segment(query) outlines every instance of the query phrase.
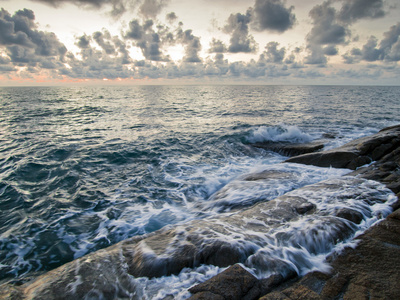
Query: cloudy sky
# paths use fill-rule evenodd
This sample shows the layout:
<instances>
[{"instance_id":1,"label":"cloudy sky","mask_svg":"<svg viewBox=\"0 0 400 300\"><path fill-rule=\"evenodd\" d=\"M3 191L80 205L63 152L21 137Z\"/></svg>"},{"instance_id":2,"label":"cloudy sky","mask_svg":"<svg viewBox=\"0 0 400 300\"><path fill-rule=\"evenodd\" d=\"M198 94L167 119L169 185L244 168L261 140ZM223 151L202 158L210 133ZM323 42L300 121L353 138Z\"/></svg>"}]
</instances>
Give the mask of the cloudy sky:
<instances>
[{"instance_id":1,"label":"cloudy sky","mask_svg":"<svg viewBox=\"0 0 400 300\"><path fill-rule=\"evenodd\" d=\"M400 85L400 2L396 0L148 0L0 0L0 85L58 84L109 84L208 83L301 84L377 84Z\"/></svg>"}]
</instances>

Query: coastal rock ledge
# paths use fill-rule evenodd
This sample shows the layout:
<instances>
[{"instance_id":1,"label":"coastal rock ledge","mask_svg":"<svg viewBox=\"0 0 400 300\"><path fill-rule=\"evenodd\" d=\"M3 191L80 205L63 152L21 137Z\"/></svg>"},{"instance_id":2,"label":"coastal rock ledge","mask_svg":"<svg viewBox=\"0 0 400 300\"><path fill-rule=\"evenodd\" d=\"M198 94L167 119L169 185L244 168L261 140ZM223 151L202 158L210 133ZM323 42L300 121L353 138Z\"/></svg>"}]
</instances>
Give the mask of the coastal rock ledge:
<instances>
[{"instance_id":1,"label":"coastal rock ledge","mask_svg":"<svg viewBox=\"0 0 400 300\"><path fill-rule=\"evenodd\" d=\"M384 129L372 136L359 139L337 149L305 154L290 158L287 162L352 169L351 173L343 177L325 181L298 189L270 201L259 202L248 208L229 215L193 221L186 224L167 227L147 235L135 237L77 259L20 285L4 284L0 287L0 299L143 299L136 286L135 278L143 277L154 278L178 273L187 268L194 268L205 264L228 268L223 272L202 283L190 288L192 299L388 299L397 299L400 294L400 212L399 208L400 184L400 125ZM315 271L299 278L298 271L304 262L300 261L298 266L286 265L277 257L265 257L269 244L276 242L298 251L330 253L335 244L345 241L354 234L367 215L374 214L366 203L384 203L381 193L373 188L380 189L379 184L383 184L397 195L392 202L393 212L385 218L356 238L357 246L344 249L339 255L334 254L327 258L331 268L324 273ZM281 225L291 220L310 221L308 231L296 229L279 232ZM341 209L334 205L329 209L332 199L328 197L340 190L340 201L353 201L355 194L354 209L345 208ZM269 268L269 275L259 280L245 269L256 267ZM321 189L327 197L323 207L319 206L318 193ZM264 174L252 176L252 180L268 180ZM318 234L328 226L332 229L323 234ZM279 267L280 272L275 272L273 267ZM230 241L220 237L231 236ZM165 299L174 299L167 295Z\"/></svg>"}]
</instances>

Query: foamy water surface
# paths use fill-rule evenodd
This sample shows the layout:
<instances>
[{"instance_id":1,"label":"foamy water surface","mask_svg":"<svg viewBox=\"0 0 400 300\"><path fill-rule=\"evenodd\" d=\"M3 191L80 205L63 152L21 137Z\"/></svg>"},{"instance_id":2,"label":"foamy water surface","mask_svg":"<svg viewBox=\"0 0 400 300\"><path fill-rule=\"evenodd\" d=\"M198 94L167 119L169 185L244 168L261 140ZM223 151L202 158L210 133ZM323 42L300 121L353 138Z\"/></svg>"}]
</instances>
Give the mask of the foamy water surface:
<instances>
[{"instance_id":1,"label":"foamy water surface","mask_svg":"<svg viewBox=\"0 0 400 300\"><path fill-rule=\"evenodd\" d=\"M308 142L328 134L332 137L327 143L326 149L336 147L356 138L371 134L386 126L400 123L400 87L337 87L211 86L145 86L141 87L67 88L0 88L0 280L21 280L32 273L50 270L72 260L130 237L155 231L169 225L178 226L193 221L232 215L290 192L295 193L298 188L325 180L335 180L350 171L280 163L286 158L275 153L251 147L250 143L266 141ZM201 266L195 269L184 270L178 275L150 280L146 278L135 279L142 288L143 294L161 298L168 293L184 298L188 286L217 274L221 269L214 266ZM325 255L335 249L332 247L311 255L307 267L296 267L300 275L316 267L324 268ZM381 215L385 215L392 196L388 191L371 183L370 191L382 190ZM376 210L372 208L359 208L366 217L364 221L354 229L354 235L379 219L373 212L368 214L362 209ZM289 263L288 255L278 243L273 250L258 245L258 253L274 253ZM253 181L247 180L251 173L269 172L276 175L267 180ZM328 207L330 202L323 200L329 192L314 197L316 205ZM300 230L308 227L304 220L285 225ZM258 276L268 276L250 264L251 258L246 266ZM169 291L159 289L160 281L169 285ZM349 200L344 205L353 207L355 203ZM308 253L302 253L299 257L307 257Z\"/></svg>"}]
</instances>

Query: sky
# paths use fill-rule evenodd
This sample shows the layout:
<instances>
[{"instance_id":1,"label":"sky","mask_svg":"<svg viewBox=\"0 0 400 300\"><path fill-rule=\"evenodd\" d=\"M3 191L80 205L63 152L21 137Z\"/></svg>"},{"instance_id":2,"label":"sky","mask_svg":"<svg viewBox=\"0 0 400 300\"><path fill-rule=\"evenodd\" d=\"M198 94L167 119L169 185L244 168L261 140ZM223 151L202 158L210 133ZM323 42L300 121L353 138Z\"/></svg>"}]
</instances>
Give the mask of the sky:
<instances>
[{"instance_id":1,"label":"sky","mask_svg":"<svg viewBox=\"0 0 400 300\"><path fill-rule=\"evenodd\" d=\"M126 84L309 84L400 85L400 2L396 0L218 0L0 0L0 85Z\"/></svg>"}]
</instances>

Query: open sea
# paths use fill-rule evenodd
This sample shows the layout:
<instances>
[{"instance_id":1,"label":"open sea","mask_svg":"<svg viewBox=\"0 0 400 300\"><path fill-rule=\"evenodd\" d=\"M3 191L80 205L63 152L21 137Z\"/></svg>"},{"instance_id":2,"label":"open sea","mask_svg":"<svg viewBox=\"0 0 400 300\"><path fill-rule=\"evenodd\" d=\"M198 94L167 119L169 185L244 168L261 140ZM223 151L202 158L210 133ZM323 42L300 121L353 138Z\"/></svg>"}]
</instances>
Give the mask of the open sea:
<instances>
[{"instance_id":1,"label":"open sea","mask_svg":"<svg viewBox=\"0 0 400 300\"><path fill-rule=\"evenodd\" d=\"M400 87L342 86L158 86L96 87L0 87L0 281L22 281L27 277L47 271L94 251L107 247L127 238L152 232L169 225L177 226L188 222L243 210L260 201L268 201L300 187L347 174L348 170L280 163L288 157L253 147L251 143L262 141L308 142L326 135L332 137L325 148L336 147L354 139L378 132L382 128L400 123ZM291 180L279 180L245 189L232 183L241 176L262 170L289 171L297 175ZM214 195L222 190L225 194L223 203L216 203ZM391 192L383 190L390 197Z\"/></svg>"}]
</instances>

